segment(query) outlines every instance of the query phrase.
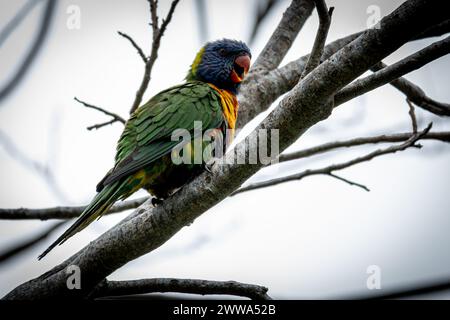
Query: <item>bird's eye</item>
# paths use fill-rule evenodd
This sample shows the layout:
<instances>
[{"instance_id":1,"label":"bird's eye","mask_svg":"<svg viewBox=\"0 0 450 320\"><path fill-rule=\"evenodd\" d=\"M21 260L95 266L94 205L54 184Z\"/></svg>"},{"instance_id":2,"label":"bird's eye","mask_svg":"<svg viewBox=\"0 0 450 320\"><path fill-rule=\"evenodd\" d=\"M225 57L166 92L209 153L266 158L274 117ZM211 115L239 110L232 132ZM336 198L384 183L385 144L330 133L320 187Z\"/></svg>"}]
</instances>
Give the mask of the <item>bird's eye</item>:
<instances>
[{"instance_id":1,"label":"bird's eye","mask_svg":"<svg viewBox=\"0 0 450 320\"><path fill-rule=\"evenodd\" d=\"M225 49L221 48L220 50L219 48L219 54L222 56L226 56L227 55L227 51Z\"/></svg>"}]
</instances>

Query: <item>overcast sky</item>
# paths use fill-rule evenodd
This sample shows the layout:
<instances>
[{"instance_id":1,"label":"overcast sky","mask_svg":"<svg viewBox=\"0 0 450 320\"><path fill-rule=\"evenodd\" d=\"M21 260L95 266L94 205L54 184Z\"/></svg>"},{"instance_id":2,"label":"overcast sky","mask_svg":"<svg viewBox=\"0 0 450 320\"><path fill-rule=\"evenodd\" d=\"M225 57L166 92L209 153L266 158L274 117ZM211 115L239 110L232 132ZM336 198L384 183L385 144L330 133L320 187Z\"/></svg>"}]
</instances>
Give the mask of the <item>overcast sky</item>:
<instances>
[{"instance_id":1,"label":"overcast sky","mask_svg":"<svg viewBox=\"0 0 450 320\"><path fill-rule=\"evenodd\" d=\"M110 279L130 279L160 277L199 278L248 282L268 286L270 295L276 298L315 298L338 297L356 293L381 293L367 290L367 268L372 265L380 266L382 290L450 277L450 252L447 245L450 241L450 200L447 193L450 188L450 146L425 140L421 150L413 149L379 158L338 173L343 176L369 186L370 193L328 177L317 176L235 196L225 200L201 216L190 227L185 228L159 249L128 264L111 275ZM16 161L0 145L0 207L44 207L87 203L95 193L95 185L112 165L116 143L123 126L117 123L97 131L86 131L87 126L108 120L103 114L84 108L73 100L74 96L126 116L143 74L142 61L127 41L117 35L118 30L129 33L148 53L151 43L147 0L105 1L59 1L48 39L30 71L15 92L0 105L0 130L31 158L50 165L56 177L59 192L55 192L41 177ZM333 140L410 130L408 111L403 95L391 87L385 86L339 107L330 118L311 129L288 150L296 150ZM201 45L194 0L181 0L162 42L145 100L165 88L181 82ZM1 296L22 282L39 275L78 250L126 216L128 212L101 219L38 262L35 257L68 226L60 227L49 239L25 253L0 265L0 292ZM210 40L224 37L248 40L256 1L215 1L206 1ZM367 7L376 5L383 16L390 13L402 1L326 1L335 7L328 42L366 28L369 17ZM43 6L41 2L0 49L0 83L7 81L25 54L36 31ZM436 100L449 102L450 56L446 56L406 76ZM336 152L263 170L250 180L256 181L342 161L369 152L378 147L370 146ZM1 250L44 230L51 222L23 221L0 221ZM315 11L286 57L283 64L310 52L318 22ZM258 54L290 2L282 0L264 22L251 49L255 58ZM438 39L408 43L384 61L390 64ZM0 29L26 1L0 1ZM420 128L433 121L433 130L450 130L447 122L417 108ZM67 10L73 4L81 11L80 29L69 29ZM167 12L170 1L161 0L161 12Z\"/></svg>"}]
</instances>

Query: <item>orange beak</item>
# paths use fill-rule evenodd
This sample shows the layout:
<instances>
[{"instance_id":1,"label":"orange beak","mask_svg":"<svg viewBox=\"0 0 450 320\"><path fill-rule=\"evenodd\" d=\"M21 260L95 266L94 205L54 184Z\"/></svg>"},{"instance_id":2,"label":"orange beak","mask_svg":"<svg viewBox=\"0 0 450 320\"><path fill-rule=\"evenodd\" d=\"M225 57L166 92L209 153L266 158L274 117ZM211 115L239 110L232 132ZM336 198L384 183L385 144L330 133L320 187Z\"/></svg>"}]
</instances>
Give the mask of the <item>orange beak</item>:
<instances>
[{"instance_id":1,"label":"orange beak","mask_svg":"<svg viewBox=\"0 0 450 320\"><path fill-rule=\"evenodd\" d=\"M238 57L237 57L234 62L235 66L234 67L231 74L231 79L234 83L238 83L242 82L242 81L247 74L249 70L251 61L249 56L247 55L242 55Z\"/></svg>"}]
</instances>

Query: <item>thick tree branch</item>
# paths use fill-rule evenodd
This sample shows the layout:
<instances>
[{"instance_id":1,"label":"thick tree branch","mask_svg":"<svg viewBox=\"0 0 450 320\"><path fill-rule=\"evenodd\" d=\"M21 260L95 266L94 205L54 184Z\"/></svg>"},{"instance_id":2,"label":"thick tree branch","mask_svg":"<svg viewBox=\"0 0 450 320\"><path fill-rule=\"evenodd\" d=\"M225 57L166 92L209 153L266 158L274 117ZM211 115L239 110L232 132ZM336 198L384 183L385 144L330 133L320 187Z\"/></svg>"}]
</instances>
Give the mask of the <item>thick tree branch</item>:
<instances>
[{"instance_id":1,"label":"thick tree branch","mask_svg":"<svg viewBox=\"0 0 450 320\"><path fill-rule=\"evenodd\" d=\"M214 281L195 279L156 278L154 279L145 279L126 281L112 281L106 280L100 283L88 298L94 298L116 296L142 294L159 292L163 293L172 292L205 295L229 295L245 297L255 300L272 300L267 294L268 289L262 286L231 281Z\"/></svg>"},{"instance_id":2,"label":"thick tree branch","mask_svg":"<svg viewBox=\"0 0 450 320\"><path fill-rule=\"evenodd\" d=\"M409 111L408 113L410 117L411 121L412 129L414 134L417 133L418 128L417 119L415 113L415 109L413 104L407 99L406 100L406 101L409 107Z\"/></svg>"},{"instance_id":3,"label":"thick tree branch","mask_svg":"<svg viewBox=\"0 0 450 320\"><path fill-rule=\"evenodd\" d=\"M382 149L376 150L366 155L338 164L334 164L318 169L309 169L296 174L285 176L251 184L241 188L232 193L232 196L240 193L272 186L291 181L300 180L306 177L314 175L328 175L350 184L358 186L369 192L368 188L360 184L355 183L335 175L333 172L347 168L360 163L369 161L377 157L388 154L406 150L408 148L414 146L416 142L427 134L431 128L431 123L426 129L414 135L405 142L399 145L395 145Z\"/></svg>"},{"instance_id":4,"label":"thick tree branch","mask_svg":"<svg viewBox=\"0 0 450 320\"><path fill-rule=\"evenodd\" d=\"M433 26L418 34L418 35L413 37L413 40L418 40L426 38L441 36L445 34L450 32L450 19L448 19L444 21Z\"/></svg>"},{"instance_id":5,"label":"thick tree branch","mask_svg":"<svg viewBox=\"0 0 450 320\"><path fill-rule=\"evenodd\" d=\"M402 133L355 138L347 140L330 142L302 150L279 155L278 162L284 162L302 159L335 150L341 148L347 148L369 144L392 143L403 142L411 138L416 133L413 132L409 133ZM38 209L21 208L11 209L0 209L0 220L10 220L37 219L41 220L56 219L69 219L78 217L86 206L70 206L68 207L57 207ZM135 208L136 208L150 198L143 197L134 200L130 200L121 202L112 207L106 214L116 213ZM433 140L450 143L450 131L442 132L429 132L420 139L422 140Z\"/></svg>"},{"instance_id":6,"label":"thick tree branch","mask_svg":"<svg viewBox=\"0 0 450 320\"><path fill-rule=\"evenodd\" d=\"M319 26L310 56L309 55L308 61L302 73L301 78L303 78L308 74L320 64L323 53L326 40L331 23L332 12L334 8L332 6L328 11L326 4L324 0L314 0L317 10L319 17Z\"/></svg>"},{"instance_id":7,"label":"thick tree branch","mask_svg":"<svg viewBox=\"0 0 450 320\"><path fill-rule=\"evenodd\" d=\"M144 71L144 75L129 112L131 114L139 107L142 101L143 96L147 88L151 78L151 74L153 66L158 56L158 52L160 45L161 39L166 29L172 18L174 12L179 0L172 0L171 6L167 15L165 19L163 19L161 26L159 26L157 12L157 0L149 0L151 16L151 23L153 34L153 39L151 51L150 56L146 60Z\"/></svg>"},{"instance_id":8,"label":"thick tree branch","mask_svg":"<svg viewBox=\"0 0 450 320\"><path fill-rule=\"evenodd\" d=\"M37 209L20 208L14 209L0 209L0 220L25 220L36 219L40 220L57 219L70 219L78 217L82 213L86 206L63 206L61 207L57 207ZM148 196L136 199L123 201L116 204L105 214L109 214L121 212L131 209L137 208L139 206L149 199Z\"/></svg>"},{"instance_id":9,"label":"thick tree branch","mask_svg":"<svg viewBox=\"0 0 450 320\"><path fill-rule=\"evenodd\" d=\"M335 99L335 105L337 106L346 102L358 96L368 92L389 82L421 67L430 62L450 53L450 36L440 41L436 42L417 52L403 59L364 78L357 80L346 87L336 94Z\"/></svg>"},{"instance_id":10,"label":"thick tree branch","mask_svg":"<svg viewBox=\"0 0 450 320\"><path fill-rule=\"evenodd\" d=\"M258 114L268 109L273 102L279 97L292 89L298 82L308 59L310 55L306 55L295 60L278 69L275 69L266 74L255 74L242 84L239 98L240 106L237 127L241 128ZM327 59L333 54L346 45L360 36L363 32L358 32L332 42L325 46L322 58L323 61ZM418 40L435 36L440 36L450 31L450 20L446 20L445 22L434 25L425 31L413 36L411 40ZM257 97L258 104L253 103L253 97Z\"/></svg>"},{"instance_id":11,"label":"thick tree branch","mask_svg":"<svg viewBox=\"0 0 450 320\"><path fill-rule=\"evenodd\" d=\"M368 192L371 190L368 187L364 185L350 180L337 175L331 172L330 171L327 175L336 179L344 182L352 186L356 186Z\"/></svg>"},{"instance_id":12,"label":"thick tree branch","mask_svg":"<svg viewBox=\"0 0 450 320\"><path fill-rule=\"evenodd\" d=\"M340 50L314 70L290 91L260 125L243 141L237 144L233 151L226 154L223 164L216 163L209 172L204 172L156 208L150 208L148 201L136 210L139 214L117 225L51 271L16 288L4 298L9 299L40 299L65 296L84 297L98 284L110 274L128 262L154 250L163 244L182 228L190 224L204 212L221 201L261 168L263 164L239 164L234 161L236 153L240 158L247 158L253 147L252 142L257 138L259 130L279 129L279 151L283 151L313 125L327 118L331 113L333 105L331 101L335 93L408 41L415 35L448 18L445 3L435 1L409 0L381 21L380 28L368 30L355 40ZM68 264L77 265L83 272L81 290L67 290L66 281L67 275L63 266ZM270 136L267 142L271 144Z\"/></svg>"}]
</instances>

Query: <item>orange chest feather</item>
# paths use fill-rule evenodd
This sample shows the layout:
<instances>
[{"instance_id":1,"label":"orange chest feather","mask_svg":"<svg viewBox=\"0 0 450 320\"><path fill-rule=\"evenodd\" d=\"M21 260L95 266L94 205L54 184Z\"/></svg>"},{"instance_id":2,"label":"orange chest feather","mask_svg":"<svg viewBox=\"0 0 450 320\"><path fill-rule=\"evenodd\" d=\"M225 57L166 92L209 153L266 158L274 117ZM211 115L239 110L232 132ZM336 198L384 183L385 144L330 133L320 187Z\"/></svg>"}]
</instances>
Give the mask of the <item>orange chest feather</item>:
<instances>
[{"instance_id":1,"label":"orange chest feather","mask_svg":"<svg viewBox=\"0 0 450 320\"><path fill-rule=\"evenodd\" d=\"M218 92L220 96L223 114L228 125L228 128L234 131L236 123L239 104L235 95L226 90L219 89L219 88L211 84L209 84L212 88Z\"/></svg>"}]
</instances>

